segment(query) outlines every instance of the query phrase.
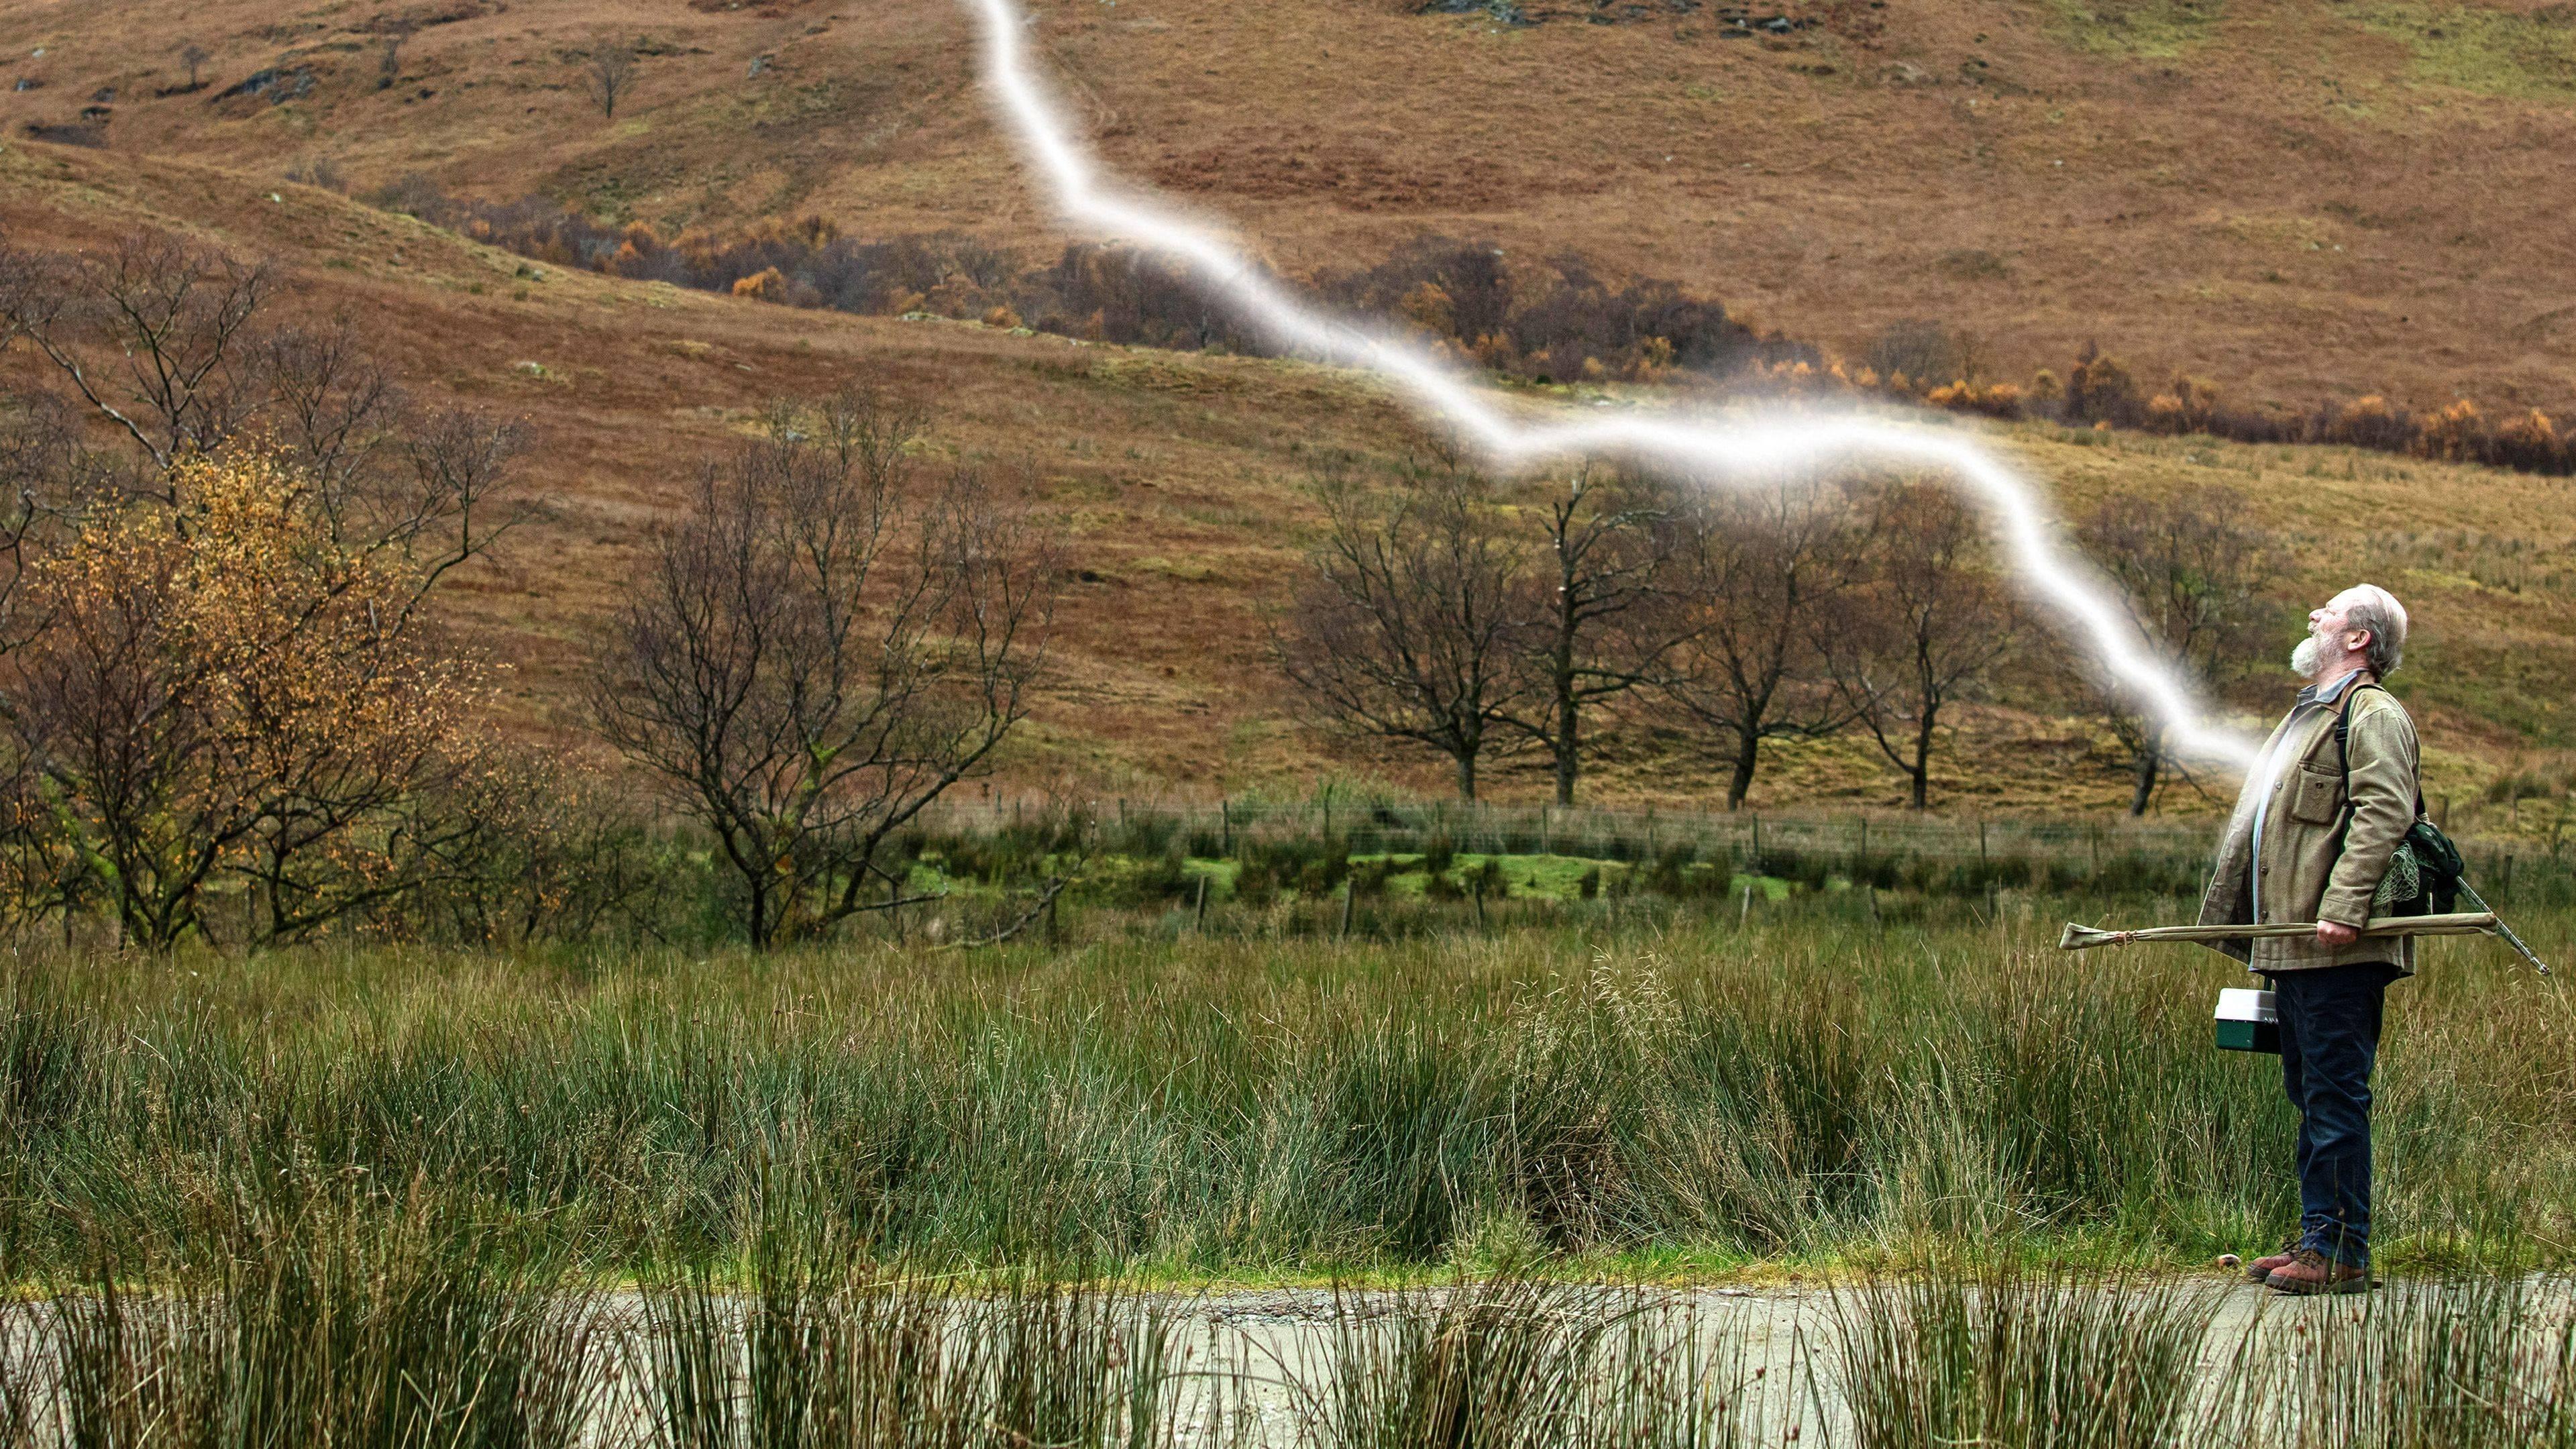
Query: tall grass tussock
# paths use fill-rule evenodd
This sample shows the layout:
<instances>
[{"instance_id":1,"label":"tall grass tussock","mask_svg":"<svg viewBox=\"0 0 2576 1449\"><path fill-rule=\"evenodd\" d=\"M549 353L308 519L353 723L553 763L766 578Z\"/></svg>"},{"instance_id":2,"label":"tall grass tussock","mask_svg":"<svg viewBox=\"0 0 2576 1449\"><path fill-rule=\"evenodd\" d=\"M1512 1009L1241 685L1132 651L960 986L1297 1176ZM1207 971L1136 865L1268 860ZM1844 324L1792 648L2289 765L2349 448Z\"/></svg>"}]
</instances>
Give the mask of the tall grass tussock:
<instances>
[{"instance_id":1,"label":"tall grass tussock","mask_svg":"<svg viewBox=\"0 0 2576 1449\"><path fill-rule=\"evenodd\" d=\"M1461 1262L1652 1260L1713 1272L1784 1260L1868 1260L1960 1241L2051 1256L2114 1248L2178 1263L2277 1239L2293 1213L2287 1170L2293 1125L2268 1061L2211 1050L2209 1002L2242 975L2216 955L2146 950L2073 960L2045 947L2058 907L1889 930L1831 901L1793 897L1734 921L1610 917L1471 940L1137 939L963 954L879 945L753 956L639 952L505 957L412 950L21 960L0 998L0 1255L16 1280L81 1269L98 1241L171 1262L202 1257L240 1222L283 1221L357 1185L359 1214L420 1202L479 1225L495 1249L567 1251L608 1272L738 1263L779 1216L836 1234L863 1258L989 1266L1068 1258L1185 1277L1417 1270ZM2491 1206L2518 1202L2529 1241L2562 1241L2576 1178L2567 999L2483 943L2457 944L2395 992L2377 1111L2384 1249L2397 1261L2475 1262ZM2564 917L2543 912L2525 923L2544 953L2564 942Z\"/></svg>"},{"instance_id":2,"label":"tall grass tussock","mask_svg":"<svg viewBox=\"0 0 2576 1449\"><path fill-rule=\"evenodd\" d=\"M2571 1443L2567 1204L2576 1201L2575 1035L2562 991L2478 942L2445 943L2393 997L2378 1114L2381 1293L2254 1312L2196 1270L2217 1252L2276 1242L2293 1217L2290 1119L2268 1061L2211 1049L2209 1001L2242 974L2215 955L2141 950L2071 959L2046 944L2073 902L2000 889L1890 926L1847 885L1699 915L1614 899L1540 901L1489 934L1093 934L1075 943L961 952L886 940L762 954L614 948L497 953L385 947L107 956L22 949L0 981L0 1262L19 1299L0 1313L0 1446L233 1444L835 1446L1325 1449L1717 1449L1735 1444L2425 1446ZM1270 1361L1228 1352L1193 1284L1334 1283ZM1668 1284L1712 1277L1810 1286L1744 1301ZM2517 913L2543 952L2563 952L2568 911L2536 904Z\"/></svg>"}]
</instances>

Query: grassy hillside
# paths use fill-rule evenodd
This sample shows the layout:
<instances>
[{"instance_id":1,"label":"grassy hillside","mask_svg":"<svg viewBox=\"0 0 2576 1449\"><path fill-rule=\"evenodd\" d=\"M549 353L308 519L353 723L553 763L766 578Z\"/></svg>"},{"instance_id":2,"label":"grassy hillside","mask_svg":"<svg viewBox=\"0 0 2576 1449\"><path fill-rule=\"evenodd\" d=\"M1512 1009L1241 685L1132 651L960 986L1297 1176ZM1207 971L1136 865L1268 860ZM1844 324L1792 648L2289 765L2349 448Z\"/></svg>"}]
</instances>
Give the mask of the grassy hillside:
<instances>
[{"instance_id":1,"label":"grassy hillside","mask_svg":"<svg viewBox=\"0 0 2576 1449\"><path fill-rule=\"evenodd\" d=\"M1801 336L1850 352L1892 319L1929 316L1985 335L2008 376L2063 361L2089 337L2151 370L2189 368L2258 401L2383 391L2408 403L2566 406L2576 392L2576 241L2561 224L2566 156L2576 144L2576 15L2564 4L2395 0L1978 0L1930 7L1800 0L1750 10L1630 0L1498 0L1463 14L1422 13L1404 0L1249 6L1216 0L1035 0L1040 52L1114 164L1230 216L1290 271L1374 257L1427 230L1493 238L1510 250L1583 252L1611 270L1671 277ZM186 155L266 179L323 160L363 187L419 171L462 193L546 193L610 218L718 226L813 211L865 235L956 228L1043 253L1062 240L983 115L963 6L719 0L455 0L283 7L244 0L107 0L83 7L17 6L0 21L0 126L81 126L117 156ZM607 119L585 93L583 58L605 44L642 46L636 89ZM209 53L192 90L178 49L192 40ZM1726 16L1777 17L1783 32L1749 31Z\"/></svg>"},{"instance_id":2,"label":"grassy hillside","mask_svg":"<svg viewBox=\"0 0 2576 1449\"><path fill-rule=\"evenodd\" d=\"M1319 452L1397 460L1425 442L1369 379L1299 363L1136 351L946 322L904 322L789 309L538 266L326 192L191 163L16 142L0 149L0 229L19 243L84 246L136 225L168 227L281 262L292 284L287 308L359 316L414 390L525 416L546 515L459 583L456 599L479 643L504 664L513 727L570 744L581 740L572 689L590 631L615 604L651 522L676 505L698 461L744 434L761 402L863 375L935 405L938 453L1029 465L1043 507L1064 523L1074 575L1061 617L1060 667L1008 762L1004 786L1157 796L1303 788L1337 770L1438 792L1445 778L1428 760L1338 747L1296 726L1264 657L1265 615L1297 563L1317 516L1304 487ZM2264 448L2029 427L1995 431L2072 513L2111 493L2217 484L2243 490L2255 520L2279 532L2297 567L2284 592L2321 596L2358 573L2382 579L2416 607L2418 664L2406 677L2434 750L2436 791L2466 798L2513 771L2540 770L2534 791L2564 795L2565 779L2544 769L2572 740L2563 682L2576 655L2566 482L2332 449ZM2082 721L1993 708L1973 713L1937 787L1952 805L1999 811L2109 808L2124 789L2098 733ZM1894 778L1847 743L1781 750L1754 801L1894 802ZM1715 772L1664 750L1610 762L1590 788L1596 802L1707 803L1719 790ZM1499 778L1504 796L1539 793L1535 771ZM2283 676L2275 670L2243 702L2267 708ZM31 376L24 351L0 360L13 380ZM1636 405L1642 395L1611 392L1592 402Z\"/></svg>"}]
</instances>

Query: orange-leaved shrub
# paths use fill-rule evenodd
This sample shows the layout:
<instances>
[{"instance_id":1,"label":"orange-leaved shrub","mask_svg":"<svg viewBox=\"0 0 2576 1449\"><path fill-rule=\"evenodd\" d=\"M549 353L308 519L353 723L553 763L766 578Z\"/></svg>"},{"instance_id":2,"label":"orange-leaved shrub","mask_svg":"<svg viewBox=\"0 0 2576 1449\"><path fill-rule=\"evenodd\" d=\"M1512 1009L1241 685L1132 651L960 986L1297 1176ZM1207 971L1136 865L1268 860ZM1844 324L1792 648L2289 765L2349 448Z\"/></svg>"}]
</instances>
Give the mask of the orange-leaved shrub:
<instances>
[{"instance_id":1,"label":"orange-leaved shrub","mask_svg":"<svg viewBox=\"0 0 2576 1449\"><path fill-rule=\"evenodd\" d=\"M477 737L464 727L485 693L479 669L435 641L421 611L422 583L396 550L345 543L312 480L269 451L243 447L218 460L190 456L172 468L164 495L107 502L61 545L29 566L24 585L41 630L9 660L17 759L53 807L45 848L60 855L63 873L93 880L129 942L160 947L201 928L210 885L230 876L254 890L260 940L289 940L400 887L434 834L408 809L441 777L472 766Z\"/></svg>"},{"instance_id":2,"label":"orange-leaved shrub","mask_svg":"<svg viewBox=\"0 0 2576 1449\"><path fill-rule=\"evenodd\" d=\"M1491 243L1424 235L1374 266L1319 275L1309 285L1329 302L1395 319L1436 352L1459 365L1536 381L1642 382L1716 378L1787 394L1844 388L1971 414L2263 442L2331 443L2557 474L2576 472L2576 450L2548 416L2535 409L2492 424L2465 402L2419 417L2376 395L2300 413L2228 404L2215 382L2182 374L2150 395L2122 363L2088 342L2063 379L2044 369L2025 387L1989 377L1982 340L1946 324L1911 318L1888 324L1853 363L1731 316L1723 303L1654 278L1607 281L1576 255L1512 258ZM698 226L667 239L642 222L612 228L539 197L506 204L450 197L422 178L405 178L372 199L543 261L793 305L884 315L926 312L1121 344L1259 353L1267 344L1182 267L1126 248L1077 243L1040 265L954 232L861 241L820 218L763 219L726 234Z\"/></svg>"}]
</instances>

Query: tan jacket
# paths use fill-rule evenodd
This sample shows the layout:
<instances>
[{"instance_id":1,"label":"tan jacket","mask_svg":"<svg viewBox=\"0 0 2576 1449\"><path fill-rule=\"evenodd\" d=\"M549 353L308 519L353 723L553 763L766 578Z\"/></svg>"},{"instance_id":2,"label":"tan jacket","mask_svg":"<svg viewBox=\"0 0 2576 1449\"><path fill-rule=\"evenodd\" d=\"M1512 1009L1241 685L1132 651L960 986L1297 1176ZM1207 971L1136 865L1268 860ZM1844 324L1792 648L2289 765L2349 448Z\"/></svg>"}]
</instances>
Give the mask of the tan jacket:
<instances>
[{"instance_id":1,"label":"tan jacket","mask_svg":"<svg viewBox=\"0 0 2576 1449\"><path fill-rule=\"evenodd\" d=\"M2391 856L2417 817L2419 753L2415 730L2404 708L2386 690L2364 686L2359 676L2348 678L2332 702L2301 702L2268 738L2224 838L2199 917L2201 925L2328 921L2357 926L2370 919L2372 898L2388 870ZM2259 972L2274 973L2358 963L2390 963L2412 973L2413 940L2365 940L2340 948L2324 947L2311 936L2230 941L2215 947ZM2349 820L2334 733L2336 706L2349 698Z\"/></svg>"}]
</instances>

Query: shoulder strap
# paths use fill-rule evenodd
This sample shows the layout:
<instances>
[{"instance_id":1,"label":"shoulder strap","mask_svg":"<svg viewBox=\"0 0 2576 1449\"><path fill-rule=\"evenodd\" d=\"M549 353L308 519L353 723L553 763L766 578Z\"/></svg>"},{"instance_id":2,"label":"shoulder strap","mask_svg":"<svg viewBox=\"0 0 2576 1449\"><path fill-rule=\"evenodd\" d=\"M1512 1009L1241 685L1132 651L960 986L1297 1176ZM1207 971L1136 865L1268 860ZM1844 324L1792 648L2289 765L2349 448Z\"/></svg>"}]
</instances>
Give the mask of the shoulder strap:
<instances>
[{"instance_id":1,"label":"shoulder strap","mask_svg":"<svg viewBox=\"0 0 2576 1449\"><path fill-rule=\"evenodd\" d=\"M2346 691L2338 709L2334 730L2338 753L2345 813L2345 830L2349 825L2352 810L2350 788L2349 746L2350 716L2360 694L2366 689L2389 693L2383 686L2374 681L2353 686ZM2416 793L2416 815L2420 820L2425 813L2419 772Z\"/></svg>"},{"instance_id":2,"label":"shoulder strap","mask_svg":"<svg viewBox=\"0 0 2576 1449\"><path fill-rule=\"evenodd\" d=\"M2349 739L2351 711L2361 691L2378 686L2365 683L2356 685L2345 691L2338 707L2333 731L2338 753L2339 767L2345 798L2348 803L2350 794L2349 765Z\"/></svg>"}]
</instances>

